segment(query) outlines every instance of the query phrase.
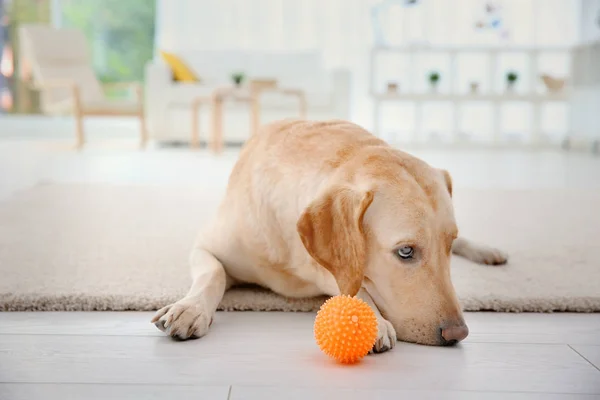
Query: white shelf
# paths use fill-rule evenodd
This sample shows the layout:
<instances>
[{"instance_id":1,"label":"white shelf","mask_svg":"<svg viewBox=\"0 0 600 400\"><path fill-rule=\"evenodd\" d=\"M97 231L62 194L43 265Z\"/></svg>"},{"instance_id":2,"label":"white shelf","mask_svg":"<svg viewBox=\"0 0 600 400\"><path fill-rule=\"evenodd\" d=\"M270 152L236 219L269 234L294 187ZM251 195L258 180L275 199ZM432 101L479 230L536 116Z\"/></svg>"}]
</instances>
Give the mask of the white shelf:
<instances>
[{"instance_id":1,"label":"white shelf","mask_svg":"<svg viewBox=\"0 0 600 400\"><path fill-rule=\"evenodd\" d=\"M370 60L370 95L374 102L373 115L373 131L380 135L380 110L383 102L414 102L415 128L413 138L417 142L423 133L424 120L423 107L427 102L450 102L454 116L451 128L454 143L460 141L459 116L465 102L490 102L492 107L492 134L494 143L501 143L505 139L501 131L501 109L504 102L526 102L532 106L532 119L529 139L531 144L539 144L542 140L541 106L545 102L569 102L571 93L569 89L558 93L536 93L536 77L539 73L538 60L541 53L556 52L565 52L570 58L575 52L573 46L447 46L417 44L401 46L376 46L372 48ZM450 91L446 93L427 92L417 93L406 92L394 93L378 92L376 85L376 73L380 54L397 53L399 57L406 58L409 69L408 88L412 89L410 84L414 79L416 72L415 56L425 53L435 53L444 53L449 58L450 72L449 77ZM457 93L457 59L470 53L476 53L489 58L488 81L493 86L493 81L498 75L499 60L505 53L520 53L529 59L529 74L531 78L525 93L513 92L493 93Z\"/></svg>"},{"instance_id":2,"label":"white shelf","mask_svg":"<svg viewBox=\"0 0 600 400\"><path fill-rule=\"evenodd\" d=\"M466 53L480 52L487 53L507 53L530 52L536 53L545 52L571 52L576 46L487 46L483 45L477 46L463 46L441 45L414 44L416 45L392 46L376 46L372 48L372 53L383 52L396 52L401 53L412 52L416 53L421 52L443 52Z\"/></svg>"},{"instance_id":3,"label":"white shelf","mask_svg":"<svg viewBox=\"0 0 600 400\"><path fill-rule=\"evenodd\" d=\"M588 147L600 155L600 48L600 40L584 43L577 47L573 53L572 62L573 77L572 82L572 103L571 134L566 141L567 147Z\"/></svg>"},{"instance_id":4,"label":"white shelf","mask_svg":"<svg viewBox=\"0 0 600 400\"><path fill-rule=\"evenodd\" d=\"M499 94L455 94L433 93L412 94L408 93L389 94L385 93L371 93L371 96L378 101L448 101L454 102L481 101L504 102L517 101L538 102L567 101L568 97L567 93L562 93L528 94L511 93Z\"/></svg>"}]
</instances>

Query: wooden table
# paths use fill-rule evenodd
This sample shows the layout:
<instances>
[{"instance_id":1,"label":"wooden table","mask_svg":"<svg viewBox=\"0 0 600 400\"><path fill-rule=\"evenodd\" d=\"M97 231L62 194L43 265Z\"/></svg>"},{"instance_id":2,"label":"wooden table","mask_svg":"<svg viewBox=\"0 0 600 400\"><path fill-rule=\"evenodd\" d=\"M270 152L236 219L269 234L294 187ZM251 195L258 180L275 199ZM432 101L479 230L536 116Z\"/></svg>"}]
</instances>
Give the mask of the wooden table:
<instances>
[{"instance_id":1,"label":"wooden table","mask_svg":"<svg viewBox=\"0 0 600 400\"><path fill-rule=\"evenodd\" d=\"M201 105L204 104L211 105L211 97L207 96L201 96L195 97L192 101L191 109L192 115L191 138L190 146L193 148L200 148L200 136L199 129L200 131L199 114Z\"/></svg>"},{"instance_id":2,"label":"wooden table","mask_svg":"<svg viewBox=\"0 0 600 400\"><path fill-rule=\"evenodd\" d=\"M192 124L192 147L199 147L199 133L198 112L201 104L210 102L212 110L212 150L216 153L222 151L224 145L223 140L223 103L229 99L236 101L247 103L250 107L251 125L251 135L256 134L260 125L260 117L261 111L260 102L260 98L263 93L270 92L276 92L288 96L292 96L298 98L300 118L305 118L307 109L306 99L303 91L298 89L289 89L276 87L251 90L247 88L241 88L230 86L215 89L210 98L204 97L195 98L192 104L192 111L193 115Z\"/></svg>"},{"instance_id":3,"label":"wooden table","mask_svg":"<svg viewBox=\"0 0 600 400\"><path fill-rule=\"evenodd\" d=\"M260 126L260 97L262 94L270 92L279 93L286 96L294 97L298 99L299 117L302 118L306 118L307 108L307 104L304 91L299 89L291 89L274 87L272 88L266 88L253 91L253 100L250 105L254 108L252 112L253 117L252 120L252 134L256 134Z\"/></svg>"},{"instance_id":4,"label":"wooden table","mask_svg":"<svg viewBox=\"0 0 600 400\"><path fill-rule=\"evenodd\" d=\"M212 116L212 151L216 153L223 151L223 104L225 100L230 99L235 101L247 103L250 107L251 115L251 124L254 128L260 110L257 104L257 98L247 89L235 87L223 87L215 90L211 96Z\"/></svg>"}]
</instances>

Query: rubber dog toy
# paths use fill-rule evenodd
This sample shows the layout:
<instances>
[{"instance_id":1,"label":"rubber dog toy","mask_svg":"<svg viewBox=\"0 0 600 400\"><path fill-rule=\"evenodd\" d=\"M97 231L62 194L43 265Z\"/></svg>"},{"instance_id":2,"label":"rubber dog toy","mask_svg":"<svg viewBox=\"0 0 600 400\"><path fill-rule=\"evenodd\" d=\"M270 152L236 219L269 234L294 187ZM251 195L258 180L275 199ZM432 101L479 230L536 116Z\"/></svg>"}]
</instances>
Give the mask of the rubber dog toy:
<instances>
[{"instance_id":1,"label":"rubber dog toy","mask_svg":"<svg viewBox=\"0 0 600 400\"><path fill-rule=\"evenodd\" d=\"M374 311L361 299L344 295L340 295L328 299L321 307L317 314L314 325L314 333L317 344L324 353L342 363L348 364L357 362L365 356L373 347L377 338L377 321Z\"/></svg>"}]
</instances>

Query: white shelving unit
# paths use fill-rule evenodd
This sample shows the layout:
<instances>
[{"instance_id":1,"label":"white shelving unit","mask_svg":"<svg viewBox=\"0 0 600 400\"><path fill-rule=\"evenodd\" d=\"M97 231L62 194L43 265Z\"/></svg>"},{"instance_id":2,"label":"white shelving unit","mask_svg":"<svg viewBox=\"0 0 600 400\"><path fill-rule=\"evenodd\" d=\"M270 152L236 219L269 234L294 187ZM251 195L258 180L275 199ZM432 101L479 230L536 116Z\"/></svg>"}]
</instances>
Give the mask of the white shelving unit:
<instances>
[{"instance_id":1,"label":"white shelving unit","mask_svg":"<svg viewBox=\"0 0 600 400\"><path fill-rule=\"evenodd\" d=\"M574 47L572 61L573 78L571 102L572 113L570 135L564 144L567 148L580 146L589 147L595 154L600 154L600 40L590 42Z\"/></svg>"},{"instance_id":2,"label":"white shelving unit","mask_svg":"<svg viewBox=\"0 0 600 400\"><path fill-rule=\"evenodd\" d=\"M572 48L565 46L547 46L543 47L523 46L498 47L490 46L435 46L420 45L396 47L382 46L372 48L370 56L370 94L374 104L374 132L381 136L381 108L384 103L395 102L409 102L415 105L415 116L414 141L423 136L423 118L422 111L424 104L434 102L447 102L451 105L454 123L450 130L453 143L462 141L459 117L462 105L469 102L486 102L492 106L492 143L499 143L504 141L501 130L500 110L503 103L516 102L524 102L531 106L532 114L530 132L527 143L532 145L543 144L541 128L542 124L540 110L543 103L560 102L566 105L569 99L568 88L558 93L552 93L539 89L540 74L544 72L538 68L538 61L541 55L558 53L571 57ZM378 59L385 54L395 54L404 59L410 70L408 74L411 81L424 78L427 70L416 71L415 60L421 57L433 54L441 54L448 58L449 73L442 78L450 82L449 92L418 92L409 87L407 91L401 81L399 93L387 93L378 88ZM494 89L494 81L499 75L499 59L507 54L518 54L526 57L528 66L528 86L525 91L513 92ZM466 93L458 87L458 62L461 56L484 56L487 60L488 69L487 73L490 90L486 92Z\"/></svg>"}]
</instances>

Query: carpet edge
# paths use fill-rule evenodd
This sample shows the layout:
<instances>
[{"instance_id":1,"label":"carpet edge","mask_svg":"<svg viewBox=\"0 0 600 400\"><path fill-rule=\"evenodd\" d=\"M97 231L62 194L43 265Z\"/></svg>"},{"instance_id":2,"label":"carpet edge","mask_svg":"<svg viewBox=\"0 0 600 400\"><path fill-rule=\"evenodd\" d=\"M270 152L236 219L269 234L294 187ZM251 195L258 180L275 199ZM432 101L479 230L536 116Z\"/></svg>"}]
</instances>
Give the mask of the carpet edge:
<instances>
[{"instance_id":1,"label":"carpet edge","mask_svg":"<svg viewBox=\"0 0 600 400\"><path fill-rule=\"evenodd\" d=\"M180 299L170 296L133 297L120 295L100 295L96 296L85 294L55 295L47 295L27 294L23 295L7 294L0 294L0 312L59 311L154 311ZM570 312L585 313L600 312L600 297L571 297L567 298L550 298L518 299L505 300L490 298L484 300L462 299L461 304L464 311L484 311L517 313L522 312ZM219 311L273 311L296 312L316 312L325 300L325 296L309 298L285 298L267 290L253 289L232 289L226 293L218 308Z\"/></svg>"}]
</instances>

